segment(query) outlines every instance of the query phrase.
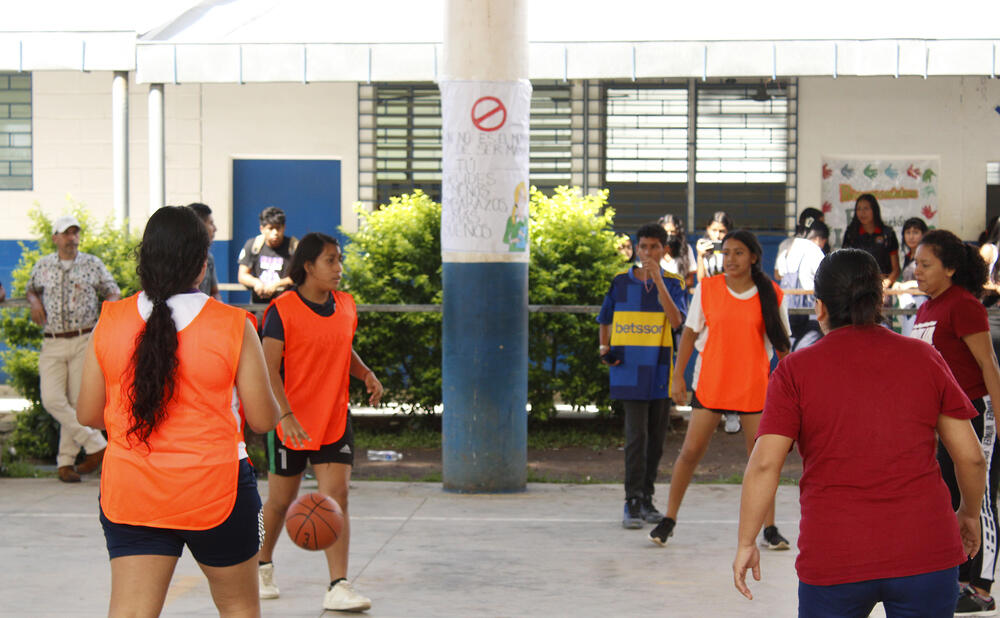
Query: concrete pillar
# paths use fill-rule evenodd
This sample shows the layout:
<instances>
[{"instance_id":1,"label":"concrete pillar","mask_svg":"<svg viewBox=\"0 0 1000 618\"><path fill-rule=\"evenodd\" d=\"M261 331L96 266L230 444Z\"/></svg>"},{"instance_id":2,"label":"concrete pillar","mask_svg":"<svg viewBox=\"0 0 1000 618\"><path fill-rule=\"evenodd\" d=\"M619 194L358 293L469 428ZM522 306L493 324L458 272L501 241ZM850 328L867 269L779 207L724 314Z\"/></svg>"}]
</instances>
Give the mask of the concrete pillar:
<instances>
[{"instance_id":1,"label":"concrete pillar","mask_svg":"<svg viewBox=\"0 0 1000 618\"><path fill-rule=\"evenodd\" d=\"M527 189L529 185L527 157L530 98L526 13L527 0L447 0L442 91L443 141L443 201L442 224L443 292L443 478L445 490L465 492L508 492L526 489L528 313ZM522 233L521 240L507 241Z\"/></svg>"},{"instance_id":2,"label":"concrete pillar","mask_svg":"<svg viewBox=\"0 0 1000 618\"><path fill-rule=\"evenodd\" d=\"M113 184L113 211L115 220L121 224L129 218L129 123L128 87L129 79L127 71L116 71L113 76L112 91L112 130Z\"/></svg>"},{"instance_id":3,"label":"concrete pillar","mask_svg":"<svg viewBox=\"0 0 1000 618\"><path fill-rule=\"evenodd\" d=\"M689 234L696 231L701 223L695 220L696 214L696 135L697 109L697 91L695 79L691 78L688 82L687 92L688 96L688 120L687 124L688 130L687 146L688 150L687 155L687 214L686 229Z\"/></svg>"},{"instance_id":4,"label":"concrete pillar","mask_svg":"<svg viewBox=\"0 0 1000 618\"><path fill-rule=\"evenodd\" d=\"M148 96L148 123L149 169L149 216L165 204L165 119L164 88L163 84L150 84Z\"/></svg>"}]
</instances>

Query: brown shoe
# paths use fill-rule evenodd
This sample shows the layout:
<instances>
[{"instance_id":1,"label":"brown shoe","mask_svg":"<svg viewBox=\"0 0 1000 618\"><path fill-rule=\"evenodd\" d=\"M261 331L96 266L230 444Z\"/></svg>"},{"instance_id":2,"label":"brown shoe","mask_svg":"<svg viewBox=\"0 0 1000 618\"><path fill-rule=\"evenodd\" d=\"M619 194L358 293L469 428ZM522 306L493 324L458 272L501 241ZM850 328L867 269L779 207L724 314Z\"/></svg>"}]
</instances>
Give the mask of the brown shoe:
<instances>
[{"instance_id":1,"label":"brown shoe","mask_svg":"<svg viewBox=\"0 0 1000 618\"><path fill-rule=\"evenodd\" d=\"M84 460L75 468L81 474L87 474L96 470L101 465L106 449L106 447L94 453L85 456Z\"/></svg>"},{"instance_id":2,"label":"brown shoe","mask_svg":"<svg viewBox=\"0 0 1000 618\"><path fill-rule=\"evenodd\" d=\"M59 480L66 483L74 483L81 482L81 476L74 470L73 466L60 466L57 471Z\"/></svg>"}]
</instances>

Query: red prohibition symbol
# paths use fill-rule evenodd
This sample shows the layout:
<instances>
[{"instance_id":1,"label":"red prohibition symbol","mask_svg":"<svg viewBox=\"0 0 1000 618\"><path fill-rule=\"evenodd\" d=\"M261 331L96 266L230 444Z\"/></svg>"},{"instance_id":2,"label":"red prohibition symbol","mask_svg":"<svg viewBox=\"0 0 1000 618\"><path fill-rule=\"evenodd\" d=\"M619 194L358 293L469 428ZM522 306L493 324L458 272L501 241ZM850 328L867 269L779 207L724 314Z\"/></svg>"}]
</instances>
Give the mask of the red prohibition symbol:
<instances>
[{"instance_id":1,"label":"red prohibition symbol","mask_svg":"<svg viewBox=\"0 0 1000 618\"><path fill-rule=\"evenodd\" d=\"M491 96L484 96L475 101L471 110L471 118L475 127L484 132L490 132L498 130L505 124L507 117L507 111L504 105L498 98Z\"/></svg>"}]
</instances>

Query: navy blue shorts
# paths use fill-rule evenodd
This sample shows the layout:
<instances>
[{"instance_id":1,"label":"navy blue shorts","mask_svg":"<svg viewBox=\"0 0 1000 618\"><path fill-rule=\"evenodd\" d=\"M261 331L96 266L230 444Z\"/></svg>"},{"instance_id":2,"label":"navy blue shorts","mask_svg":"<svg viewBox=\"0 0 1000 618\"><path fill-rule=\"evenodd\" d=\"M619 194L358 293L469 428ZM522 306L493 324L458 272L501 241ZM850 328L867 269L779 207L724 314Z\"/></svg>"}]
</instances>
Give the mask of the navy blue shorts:
<instances>
[{"instance_id":1,"label":"navy blue shorts","mask_svg":"<svg viewBox=\"0 0 1000 618\"><path fill-rule=\"evenodd\" d=\"M948 569L905 577L879 579L825 586L816 586L799 582L799 618L820 618L867 617L878 602L882 602L888 617L952 618L959 595L958 580L958 566Z\"/></svg>"},{"instance_id":2,"label":"navy blue shorts","mask_svg":"<svg viewBox=\"0 0 1000 618\"><path fill-rule=\"evenodd\" d=\"M228 518L218 526L207 530L182 530L113 523L107 519L101 508L100 517L110 558L138 555L159 555L180 557L186 544L195 559L201 564L213 567L225 567L245 562L257 554L263 539L262 503L258 492L256 478L248 459L240 460L236 502Z\"/></svg>"}]
</instances>

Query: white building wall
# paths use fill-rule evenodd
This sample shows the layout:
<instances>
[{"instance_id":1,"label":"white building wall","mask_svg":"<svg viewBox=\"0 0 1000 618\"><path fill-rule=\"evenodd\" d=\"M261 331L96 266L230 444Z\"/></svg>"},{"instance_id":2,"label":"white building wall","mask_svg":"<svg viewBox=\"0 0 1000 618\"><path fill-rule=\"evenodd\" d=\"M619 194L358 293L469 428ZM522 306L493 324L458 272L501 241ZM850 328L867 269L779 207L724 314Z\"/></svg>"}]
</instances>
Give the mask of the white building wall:
<instances>
[{"instance_id":1,"label":"white building wall","mask_svg":"<svg viewBox=\"0 0 1000 618\"><path fill-rule=\"evenodd\" d=\"M820 168L822 155L939 155L941 224L969 240L976 237L985 224L986 162L1000 160L1000 118L994 108L1000 101L1000 80L971 77L936 77L928 78L800 78L799 84L798 208L820 205ZM177 204L200 200L216 209L220 240L231 239L231 163L233 156L330 156L342 160L342 221L349 230L357 224L351 206L357 199L357 85L352 83L319 83L315 84L175 85L166 86L167 202ZM34 72L33 77L33 191L0 191L0 239L31 238L27 210L36 202L52 216L65 210L67 195L86 204L97 218L109 217L112 208L111 135L111 72ZM147 86L130 84L130 209L133 219L144 219L148 212L148 167L146 107Z\"/></svg>"},{"instance_id":2,"label":"white building wall","mask_svg":"<svg viewBox=\"0 0 1000 618\"><path fill-rule=\"evenodd\" d=\"M214 209L219 239L231 239L232 185L232 161L234 157L328 157L341 159L341 221L349 231L357 227L352 208L358 197L358 120L357 85L353 83L287 84L207 84L202 86L202 114L203 164L201 177L203 201Z\"/></svg>"},{"instance_id":3,"label":"white building wall","mask_svg":"<svg viewBox=\"0 0 1000 618\"><path fill-rule=\"evenodd\" d=\"M821 160L823 155L940 155L939 192L940 226L953 231L964 239L975 239L985 226L986 162L1000 160L1000 118L994 108L1000 101L1000 81L974 77L934 77L928 78L800 78L799 85L798 209L820 205Z\"/></svg>"},{"instance_id":4,"label":"white building wall","mask_svg":"<svg viewBox=\"0 0 1000 618\"><path fill-rule=\"evenodd\" d=\"M336 157L342 160L342 222L352 231L357 223L351 207L357 198L357 86L352 83L323 84L169 85L165 86L166 194L167 204L184 204L200 200L214 208L219 240L231 239L231 162L234 155ZM0 240L32 238L27 212L36 202L52 217L67 209L67 197L83 203L99 221L112 214L111 72L33 72L33 191L0 191ZM130 218L139 228L148 215L147 85L131 83L129 93Z\"/></svg>"}]
</instances>

